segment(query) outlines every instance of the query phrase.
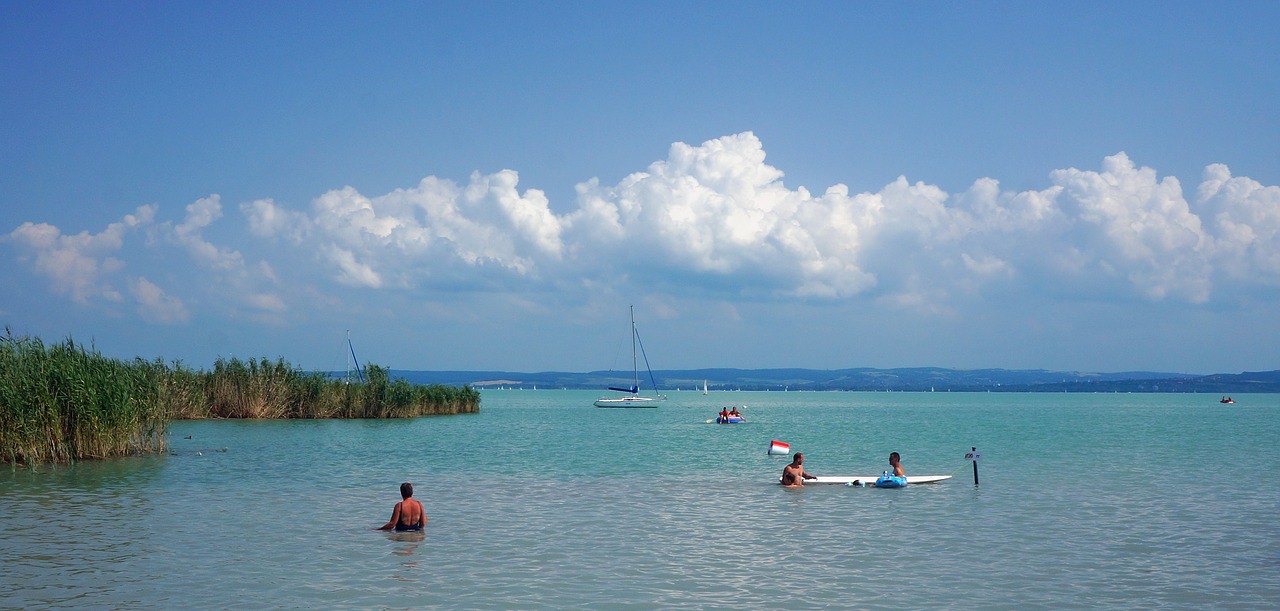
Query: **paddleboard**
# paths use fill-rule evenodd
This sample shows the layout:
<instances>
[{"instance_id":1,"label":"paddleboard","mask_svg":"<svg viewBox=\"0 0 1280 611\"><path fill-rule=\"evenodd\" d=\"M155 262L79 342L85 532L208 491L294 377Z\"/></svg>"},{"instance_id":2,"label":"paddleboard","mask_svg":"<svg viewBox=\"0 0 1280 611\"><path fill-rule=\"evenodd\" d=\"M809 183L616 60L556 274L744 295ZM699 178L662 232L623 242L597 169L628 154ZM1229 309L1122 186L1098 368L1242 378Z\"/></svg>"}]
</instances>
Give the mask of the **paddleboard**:
<instances>
[{"instance_id":1,"label":"paddleboard","mask_svg":"<svg viewBox=\"0 0 1280 611\"><path fill-rule=\"evenodd\" d=\"M804 480L804 484L808 485L813 484L837 484L844 485L856 480L869 487L873 485L880 475L872 475L870 476L819 476L815 479ZM922 484L939 482L951 478L951 475L919 475L915 476L907 476L908 484Z\"/></svg>"}]
</instances>

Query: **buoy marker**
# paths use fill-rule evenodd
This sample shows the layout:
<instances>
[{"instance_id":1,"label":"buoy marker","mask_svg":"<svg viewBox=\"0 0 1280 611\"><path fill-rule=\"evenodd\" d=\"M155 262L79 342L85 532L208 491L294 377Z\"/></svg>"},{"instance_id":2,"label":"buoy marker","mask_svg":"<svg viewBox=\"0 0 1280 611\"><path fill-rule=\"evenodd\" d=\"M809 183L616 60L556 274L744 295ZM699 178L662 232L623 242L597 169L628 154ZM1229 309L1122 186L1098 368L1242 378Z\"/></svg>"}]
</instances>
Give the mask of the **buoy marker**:
<instances>
[{"instance_id":1,"label":"buoy marker","mask_svg":"<svg viewBox=\"0 0 1280 611\"><path fill-rule=\"evenodd\" d=\"M978 465L978 461L980 458L980 453L977 452L976 447L971 447L971 451L966 453L965 456L966 460L972 462L974 482L976 488L979 484Z\"/></svg>"}]
</instances>

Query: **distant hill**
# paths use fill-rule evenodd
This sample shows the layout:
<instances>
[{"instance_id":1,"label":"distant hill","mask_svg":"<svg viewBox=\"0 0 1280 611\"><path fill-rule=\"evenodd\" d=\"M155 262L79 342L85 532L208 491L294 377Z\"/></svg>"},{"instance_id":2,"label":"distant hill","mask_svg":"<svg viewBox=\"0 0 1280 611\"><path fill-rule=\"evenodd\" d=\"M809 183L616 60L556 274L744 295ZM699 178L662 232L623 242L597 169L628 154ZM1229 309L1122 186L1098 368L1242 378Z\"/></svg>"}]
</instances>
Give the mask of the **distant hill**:
<instances>
[{"instance_id":1,"label":"distant hill","mask_svg":"<svg viewBox=\"0 0 1280 611\"><path fill-rule=\"evenodd\" d=\"M800 390L893 391L1120 392L1276 393L1280 391L1280 371L1203 375L1156 372L1126 372L1108 373L1035 370L980 369L970 370L922 367L887 369L859 368L831 370L799 369L743 369L721 368L686 370L657 370L653 372L658 388L664 390L701 388L704 380L711 390ZM390 375L418 384L470 385L477 388L500 387L587 389L604 389L610 386L630 386L631 372L613 371L569 372L445 371L392 370ZM647 388L653 385L642 377L642 386Z\"/></svg>"},{"instance_id":2,"label":"distant hill","mask_svg":"<svg viewBox=\"0 0 1280 611\"><path fill-rule=\"evenodd\" d=\"M1238 374L1216 374L1200 376L1158 379L1133 379L1094 383L1066 382L1021 388L1010 388L1005 390L1041 392L1153 392L1231 394L1254 393L1280 393L1280 371L1268 371L1266 372L1245 372Z\"/></svg>"}]
</instances>

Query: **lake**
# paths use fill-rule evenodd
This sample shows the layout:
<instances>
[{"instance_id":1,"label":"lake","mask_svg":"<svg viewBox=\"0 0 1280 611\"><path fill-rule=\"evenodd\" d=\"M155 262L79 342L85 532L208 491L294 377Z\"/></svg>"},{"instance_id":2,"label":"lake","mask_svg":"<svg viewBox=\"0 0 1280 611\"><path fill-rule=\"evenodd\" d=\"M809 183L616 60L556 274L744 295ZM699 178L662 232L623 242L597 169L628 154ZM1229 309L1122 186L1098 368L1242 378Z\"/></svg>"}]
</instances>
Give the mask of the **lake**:
<instances>
[{"instance_id":1,"label":"lake","mask_svg":"<svg viewBox=\"0 0 1280 611\"><path fill-rule=\"evenodd\" d=\"M171 426L171 455L0 470L0 607L225 608L817 608L1274 608L1280 605L1280 395L1237 395L1234 406L1197 394L673 392L659 409L594 409L594 391L484 390L479 414L399 420L323 421L181 421ZM897 450L909 475L953 474L952 480L894 490L818 485L786 490L775 483L789 457L766 454L774 438L805 454L807 471L817 475L878 475ZM371 531L388 520L402 481L411 481L430 518L425 534ZM747 424L708 424L722 406L742 405ZM977 447L980 484L964 454Z\"/></svg>"}]
</instances>

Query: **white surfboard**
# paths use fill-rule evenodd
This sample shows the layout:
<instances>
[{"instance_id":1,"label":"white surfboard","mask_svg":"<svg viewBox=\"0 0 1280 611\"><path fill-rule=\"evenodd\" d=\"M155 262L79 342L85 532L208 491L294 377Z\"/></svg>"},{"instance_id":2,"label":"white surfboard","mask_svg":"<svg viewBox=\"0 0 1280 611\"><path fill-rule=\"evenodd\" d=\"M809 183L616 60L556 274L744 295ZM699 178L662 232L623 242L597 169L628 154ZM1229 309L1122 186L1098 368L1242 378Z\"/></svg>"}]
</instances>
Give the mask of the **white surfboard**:
<instances>
[{"instance_id":1,"label":"white surfboard","mask_svg":"<svg viewBox=\"0 0 1280 611\"><path fill-rule=\"evenodd\" d=\"M869 476L819 476L815 479L810 479L804 480L804 484L837 484L844 485L854 481L858 481L867 486L871 486L881 476L877 475ZM907 476L908 484L922 484L939 482L951 478L951 475L917 475L915 476Z\"/></svg>"}]
</instances>

